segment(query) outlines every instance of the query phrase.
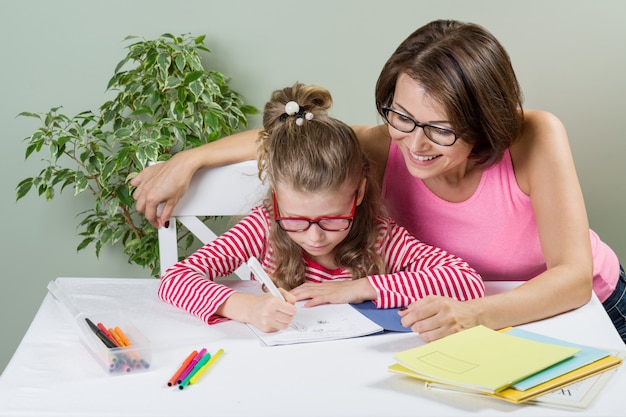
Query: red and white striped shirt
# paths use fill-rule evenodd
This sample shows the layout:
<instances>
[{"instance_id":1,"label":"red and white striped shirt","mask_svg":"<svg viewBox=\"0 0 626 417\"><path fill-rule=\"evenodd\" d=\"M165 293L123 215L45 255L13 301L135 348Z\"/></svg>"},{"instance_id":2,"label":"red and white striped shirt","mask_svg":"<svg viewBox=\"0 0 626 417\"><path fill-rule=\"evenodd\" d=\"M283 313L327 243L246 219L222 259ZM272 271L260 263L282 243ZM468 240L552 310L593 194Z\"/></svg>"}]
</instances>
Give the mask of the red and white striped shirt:
<instances>
[{"instance_id":1,"label":"red and white striped shirt","mask_svg":"<svg viewBox=\"0 0 626 417\"><path fill-rule=\"evenodd\" d=\"M161 299L198 317L208 324L219 322L224 318L215 314L216 309L235 291L214 281L218 277L229 276L252 256L260 259L264 269L271 273L275 268L269 236L270 218L265 208L259 206L252 209L250 213L232 228L191 255L168 269L161 279L158 294ZM378 230L377 249L383 260L387 273L366 277L377 293L375 303L378 308L391 308L403 306L428 295L440 295L464 301L484 296L484 284L479 274L464 261L442 249L430 246L418 240L390 218L380 218L377 225ZM350 271L345 269L330 270L306 258L305 281L318 282L338 280L348 280L352 278Z\"/></svg>"}]
</instances>

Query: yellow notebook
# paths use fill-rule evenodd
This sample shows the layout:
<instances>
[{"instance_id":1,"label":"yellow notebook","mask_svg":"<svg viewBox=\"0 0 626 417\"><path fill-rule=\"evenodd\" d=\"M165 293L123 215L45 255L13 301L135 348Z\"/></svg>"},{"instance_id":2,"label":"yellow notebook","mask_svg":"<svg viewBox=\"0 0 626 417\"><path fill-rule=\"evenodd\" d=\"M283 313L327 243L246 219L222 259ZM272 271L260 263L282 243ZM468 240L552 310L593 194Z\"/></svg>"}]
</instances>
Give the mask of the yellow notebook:
<instances>
[{"instance_id":1,"label":"yellow notebook","mask_svg":"<svg viewBox=\"0 0 626 417\"><path fill-rule=\"evenodd\" d=\"M535 341L495 331L483 326L477 326L472 328L453 334L422 346L399 352L394 355L399 364L413 373L415 377L428 381L437 382L485 393L496 393L531 375L568 358L580 351L580 349Z\"/></svg>"},{"instance_id":2,"label":"yellow notebook","mask_svg":"<svg viewBox=\"0 0 626 417\"><path fill-rule=\"evenodd\" d=\"M522 403L536 398L540 396L594 375L613 369L621 364L622 360L618 357L609 355L599 360L572 371L524 391L517 390L513 388L507 388L495 393L490 393L480 392L458 386L454 386L425 379L423 375L418 374L399 364L393 364L388 367L389 371L395 373L419 379L425 382L429 388L434 388L443 389L481 395L487 395L513 403Z\"/></svg>"}]
</instances>

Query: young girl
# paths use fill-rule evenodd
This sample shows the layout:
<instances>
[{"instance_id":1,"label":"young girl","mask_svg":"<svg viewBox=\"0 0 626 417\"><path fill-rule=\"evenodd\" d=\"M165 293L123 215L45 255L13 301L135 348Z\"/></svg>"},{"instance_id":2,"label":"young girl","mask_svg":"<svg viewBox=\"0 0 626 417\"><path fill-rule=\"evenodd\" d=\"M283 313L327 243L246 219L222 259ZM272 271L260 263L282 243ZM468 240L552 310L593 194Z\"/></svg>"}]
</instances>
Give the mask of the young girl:
<instances>
[{"instance_id":1,"label":"young girl","mask_svg":"<svg viewBox=\"0 0 626 417\"><path fill-rule=\"evenodd\" d=\"M391 219L383 216L376 181L370 179L373 170L352 128L324 113L332 104L330 93L320 87L298 84L275 91L264 109L263 128L259 136L258 158L261 178L269 184L269 197L231 229L187 258L168 269L162 278L158 293L161 299L187 311L210 324L228 318L252 324L264 331L274 331L286 328L296 312L295 301L308 300L306 306L328 303L357 303L372 299L379 308L401 307L429 295L441 295L463 301L483 296L484 288L481 278L466 262L441 249L429 246L417 240ZM286 298L286 302L268 294L260 295L240 293L216 282L215 278L229 275L252 256L256 256Z\"/></svg>"}]
</instances>

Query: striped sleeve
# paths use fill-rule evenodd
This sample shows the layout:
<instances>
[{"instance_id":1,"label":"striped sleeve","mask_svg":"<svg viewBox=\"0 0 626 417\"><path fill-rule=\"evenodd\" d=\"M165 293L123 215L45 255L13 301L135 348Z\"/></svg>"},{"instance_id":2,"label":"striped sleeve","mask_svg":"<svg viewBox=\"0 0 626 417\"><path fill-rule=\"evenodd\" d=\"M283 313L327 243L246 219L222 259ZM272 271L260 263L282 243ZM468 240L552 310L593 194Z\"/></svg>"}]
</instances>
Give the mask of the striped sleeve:
<instances>
[{"instance_id":1,"label":"striped sleeve","mask_svg":"<svg viewBox=\"0 0 626 417\"><path fill-rule=\"evenodd\" d=\"M220 321L224 318L215 315L216 310L234 291L227 287L215 282L216 278L229 276L242 264L252 256L260 257L265 250L269 232L269 222L267 213L262 207L255 207L249 214L228 231L202 247L187 258L168 268L161 279L158 291L159 298L198 317L208 324L212 324Z\"/></svg>"},{"instance_id":2,"label":"striped sleeve","mask_svg":"<svg viewBox=\"0 0 626 417\"><path fill-rule=\"evenodd\" d=\"M398 225L392 219L382 219L380 224L379 251L382 255L388 273L368 277L378 296L375 302L378 308L393 308L407 305L416 300L429 295L440 295L463 301L484 296L484 284L480 275L468 264L458 257L442 249L425 244L414 237L404 228Z\"/></svg>"}]
</instances>

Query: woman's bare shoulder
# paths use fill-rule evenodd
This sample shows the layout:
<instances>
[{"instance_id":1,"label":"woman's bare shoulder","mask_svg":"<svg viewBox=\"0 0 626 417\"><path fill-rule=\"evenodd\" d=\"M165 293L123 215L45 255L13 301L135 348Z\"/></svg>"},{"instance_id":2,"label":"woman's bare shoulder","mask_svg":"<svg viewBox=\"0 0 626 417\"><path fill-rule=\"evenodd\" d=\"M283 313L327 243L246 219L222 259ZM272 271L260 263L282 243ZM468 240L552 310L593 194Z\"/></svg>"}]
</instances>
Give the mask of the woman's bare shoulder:
<instances>
[{"instance_id":1,"label":"woman's bare shoulder","mask_svg":"<svg viewBox=\"0 0 626 417\"><path fill-rule=\"evenodd\" d=\"M540 110L525 110L523 127L519 138L511 147L511 155L524 155L529 156L535 152L550 149L558 149L564 146L569 147L567 133L564 126L558 117L549 112Z\"/></svg>"},{"instance_id":2,"label":"woman's bare shoulder","mask_svg":"<svg viewBox=\"0 0 626 417\"><path fill-rule=\"evenodd\" d=\"M520 140L524 143L555 139L567 140L564 127L560 119L555 115L547 111L531 109L533 110L524 110L524 122Z\"/></svg>"},{"instance_id":3,"label":"woman's bare shoulder","mask_svg":"<svg viewBox=\"0 0 626 417\"><path fill-rule=\"evenodd\" d=\"M516 177L522 189L529 191L529 176L548 166L554 166L563 162L568 162L571 158L571 151L566 130L559 118L550 112L539 110L524 110L524 125L519 139L511 146L510 151L513 164L515 168Z\"/></svg>"}]
</instances>

